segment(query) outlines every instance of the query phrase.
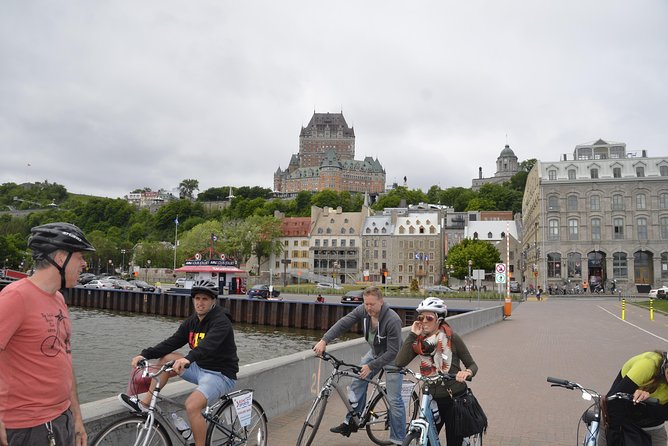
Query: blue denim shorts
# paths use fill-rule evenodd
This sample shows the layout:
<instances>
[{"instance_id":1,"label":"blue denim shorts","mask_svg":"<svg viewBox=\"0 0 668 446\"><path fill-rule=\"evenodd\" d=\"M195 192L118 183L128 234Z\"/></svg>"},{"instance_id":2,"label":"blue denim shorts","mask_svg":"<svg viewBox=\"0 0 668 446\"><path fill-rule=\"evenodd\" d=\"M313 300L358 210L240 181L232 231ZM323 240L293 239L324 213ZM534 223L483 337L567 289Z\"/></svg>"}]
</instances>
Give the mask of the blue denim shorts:
<instances>
[{"instance_id":1,"label":"blue denim shorts","mask_svg":"<svg viewBox=\"0 0 668 446\"><path fill-rule=\"evenodd\" d=\"M226 376L219 372L201 368L194 362L179 376L186 381L199 385L196 389L206 397L208 405L212 405L224 395L232 391L236 384L236 381Z\"/></svg>"}]
</instances>

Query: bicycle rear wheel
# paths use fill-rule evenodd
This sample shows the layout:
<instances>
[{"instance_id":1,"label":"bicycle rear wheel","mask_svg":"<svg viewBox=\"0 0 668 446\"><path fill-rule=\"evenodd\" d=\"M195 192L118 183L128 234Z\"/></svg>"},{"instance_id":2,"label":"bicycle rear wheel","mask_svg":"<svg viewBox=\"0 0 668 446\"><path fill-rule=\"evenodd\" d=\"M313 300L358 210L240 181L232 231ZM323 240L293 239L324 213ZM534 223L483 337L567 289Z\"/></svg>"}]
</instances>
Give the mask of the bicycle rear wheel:
<instances>
[{"instance_id":1,"label":"bicycle rear wheel","mask_svg":"<svg viewBox=\"0 0 668 446\"><path fill-rule=\"evenodd\" d=\"M390 436L389 407L388 402L384 396L378 393L369 407L369 418L366 424L367 435L375 443L381 445L391 445ZM419 399L416 392L412 392L411 399L406 411L406 427L416 418L419 408Z\"/></svg>"},{"instance_id":2,"label":"bicycle rear wheel","mask_svg":"<svg viewBox=\"0 0 668 446\"><path fill-rule=\"evenodd\" d=\"M267 446L267 421L264 411L258 402L253 401L251 409L250 422L247 426L241 426L240 420L231 400L221 406L209 421L207 432L206 441L206 446L224 445Z\"/></svg>"},{"instance_id":3,"label":"bicycle rear wheel","mask_svg":"<svg viewBox=\"0 0 668 446\"><path fill-rule=\"evenodd\" d=\"M171 446L172 442L164 427L156 420L151 429L147 430L143 428L146 419L146 415L134 415L114 422L109 425L100 432L90 444L90 446L108 446L127 445L142 444L147 437L149 446Z\"/></svg>"},{"instance_id":4,"label":"bicycle rear wheel","mask_svg":"<svg viewBox=\"0 0 668 446\"><path fill-rule=\"evenodd\" d=\"M318 396L313 403L300 432L297 442L297 446L310 446L314 438L322 420L327 403L327 396Z\"/></svg>"}]
</instances>

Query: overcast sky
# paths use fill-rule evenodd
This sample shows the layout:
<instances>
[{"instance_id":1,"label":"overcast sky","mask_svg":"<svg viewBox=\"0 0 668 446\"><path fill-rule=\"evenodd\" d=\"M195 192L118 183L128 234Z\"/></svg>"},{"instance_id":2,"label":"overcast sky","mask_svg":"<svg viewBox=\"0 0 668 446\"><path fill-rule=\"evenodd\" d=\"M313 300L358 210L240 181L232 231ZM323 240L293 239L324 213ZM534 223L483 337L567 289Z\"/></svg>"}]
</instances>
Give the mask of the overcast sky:
<instances>
[{"instance_id":1,"label":"overcast sky","mask_svg":"<svg viewBox=\"0 0 668 446\"><path fill-rule=\"evenodd\" d=\"M628 151L647 149L649 156L668 156L668 2L664 0L544 1L536 0L396 1L392 0L286 1L67 0L63 1L4 0L0 8L0 182L50 181L64 185L69 191L119 198L136 188L175 189L183 178L199 179L200 191L224 185L273 187L273 174L278 167L286 168L292 154L297 153L300 128L308 124L313 112L342 112L356 133L356 160L370 155L382 162L389 184L407 177L409 188L470 186L481 165L485 177L493 175L499 153L507 142L521 161L532 158L553 161L579 144L600 138L626 143Z\"/></svg>"}]
</instances>

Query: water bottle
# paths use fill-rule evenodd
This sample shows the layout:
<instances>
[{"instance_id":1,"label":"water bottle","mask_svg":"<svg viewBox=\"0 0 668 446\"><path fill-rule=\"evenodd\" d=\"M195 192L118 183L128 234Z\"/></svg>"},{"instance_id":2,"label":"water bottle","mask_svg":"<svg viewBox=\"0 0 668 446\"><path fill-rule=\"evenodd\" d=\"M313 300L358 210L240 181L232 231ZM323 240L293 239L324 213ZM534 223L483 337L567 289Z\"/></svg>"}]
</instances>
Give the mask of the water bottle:
<instances>
[{"instance_id":1,"label":"water bottle","mask_svg":"<svg viewBox=\"0 0 668 446\"><path fill-rule=\"evenodd\" d=\"M353 409L357 409L356 408L358 404L358 400L357 397L350 387L349 385L347 388L348 399Z\"/></svg>"},{"instance_id":2,"label":"water bottle","mask_svg":"<svg viewBox=\"0 0 668 446\"><path fill-rule=\"evenodd\" d=\"M432 412L434 420L434 421L437 425L440 421L440 412L437 404L436 401L432 398L430 402L430 408Z\"/></svg>"},{"instance_id":3,"label":"water bottle","mask_svg":"<svg viewBox=\"0 0 668 446\"><path fill-rule=\"evenodd\" d=\"M175 427L183 437L184 439L188 440L192 440L192 432L187 422L180 416L175 412L171 414L173 423Z\"/></svg>"}]
</instances>

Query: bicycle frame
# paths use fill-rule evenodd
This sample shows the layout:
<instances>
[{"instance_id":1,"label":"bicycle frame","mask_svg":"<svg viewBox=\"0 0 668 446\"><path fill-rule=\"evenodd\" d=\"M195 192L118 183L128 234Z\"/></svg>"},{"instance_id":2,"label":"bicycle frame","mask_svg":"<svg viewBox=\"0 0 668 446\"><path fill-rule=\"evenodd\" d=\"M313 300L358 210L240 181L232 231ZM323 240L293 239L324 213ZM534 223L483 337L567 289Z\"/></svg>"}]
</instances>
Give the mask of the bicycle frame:
<instances>
[{"instance_id":1,"label":"bicycle frame","mask_svg":"<svg viewBox=\"0 0 668 446\"><path fill-rule=\"evenodd\" d=\"M425 388L422 395L420 409L420 413L419 417L411 421L408 432L417 431L421 433L420 443L423 445L440 446L440 443L436 429L432 411L430 405L431 400L428 388Z\"/></svg>"},{"instance_id":2,"label":"bicycle frame","mask_svg":"<svg viewBox=\"0 0 668 446\"><path fill-rule=\"evenodd\" d=\"M360 378L358 374L345 370L340 370L335 367L329 377L328 377L320 391L320 396L328 398L331 394L331 388L335 389L347 409L348 413L352 413L352 420L358 428L364 428L370 419L370 414L369 409L377 394L380 393L387 398L387 394L382 382L380 380L384 371L381 371L376 379L369 380ZM372 393L367 397L365 406L360 413L350 404L345 387L339 384L339 380L343 377L347 377L367 382L374 386Z\"/></svg>"},{"instance_id":3,"label":"bicycle frame","mask_svg":"<svg viewBox=\"0 0 668 446\"><path fill-rule=\"evenodd\" d=\"M160 395L161 387L160 381L157 376L163 372L167 372L172 369L167 363L157 372L153 374L149 373L147 364L145 373L156 381L156 385L152 392L152 396L148 410L145 415L146 419L141 428L143 434L138 436L134 446L146 446L150 439L147 434L151 432L156 420L177 438L179 444L186 445L189 443L174 426L172 421L167 418L162 412L158 406L158 401L166 401L181 409L185 409L185 406L174 399ZM248 389L234 391L225 395L214 404L205 408L202 414L208 423L215 424L226 435L231 439L236 437L240 439L236 433L213 418L213 416L219 407L235 396L251 391Z\"/></svg>"}]
</instances>

